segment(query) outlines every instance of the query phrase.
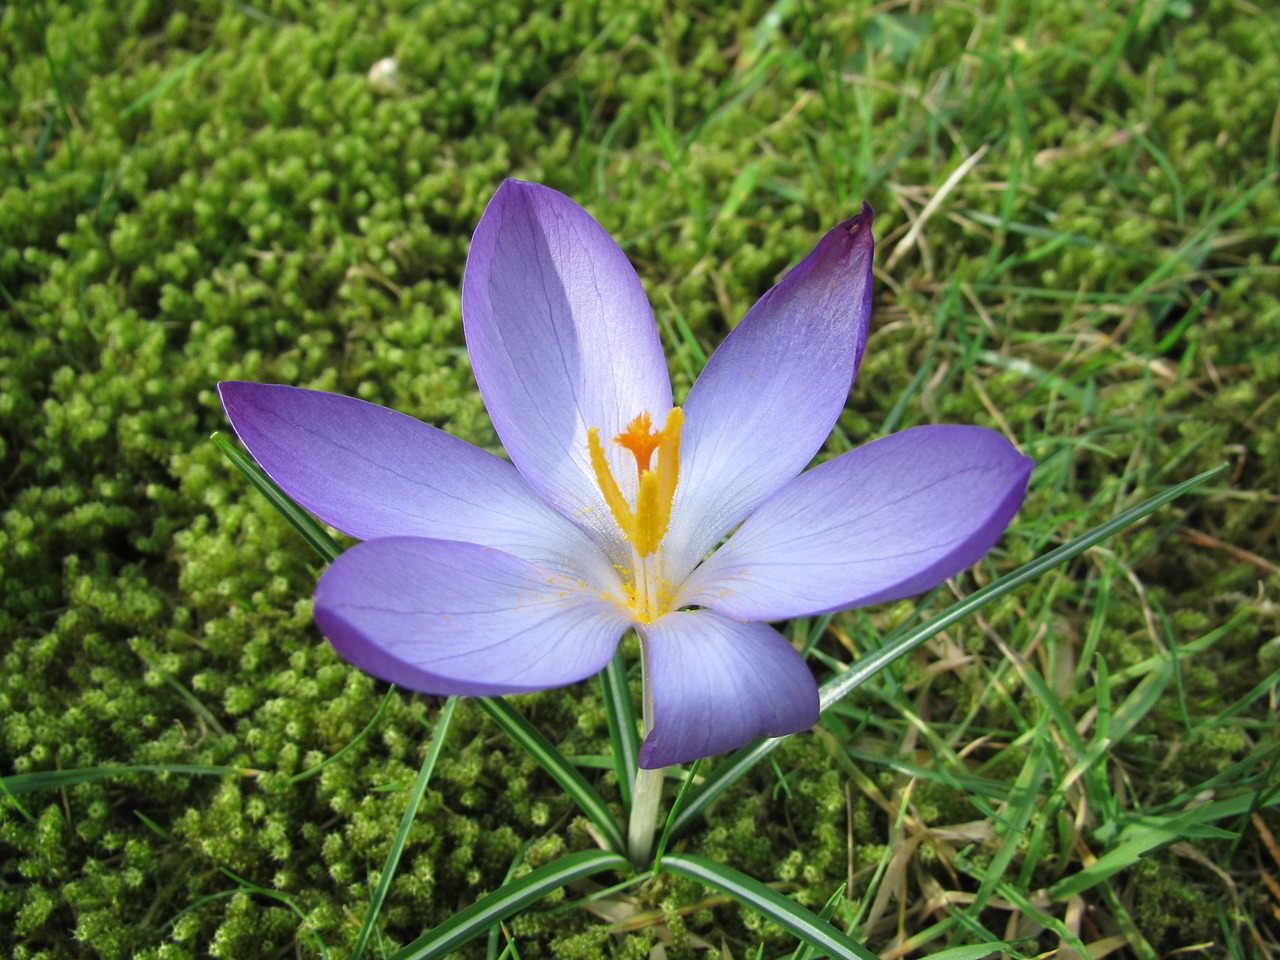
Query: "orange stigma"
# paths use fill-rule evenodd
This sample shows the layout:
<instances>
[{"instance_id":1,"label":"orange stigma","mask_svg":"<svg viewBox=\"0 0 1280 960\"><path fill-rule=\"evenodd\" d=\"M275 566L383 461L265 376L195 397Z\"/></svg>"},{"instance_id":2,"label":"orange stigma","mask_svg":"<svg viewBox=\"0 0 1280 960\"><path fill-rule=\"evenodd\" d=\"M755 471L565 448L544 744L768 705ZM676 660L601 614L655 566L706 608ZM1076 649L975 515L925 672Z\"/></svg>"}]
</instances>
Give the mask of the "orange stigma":
<instances>
[{"instance_id":1,"label":"orange stigma","mask_svg":"<svg viewBox=\"0 0 1280 960\"><path fill-rule=\"evenodd\" d=\"M628 449L633 455L636 461L639 477L649 471L652 454L662 445L663 432L652 429L651 415L647 411L638 415L629 423L624 431L613 438L613 441Z\"/></svg>"},{"instance_id":2,"label":"orange stigma","mask_svg":"<svg viewBox=\"0 0 1280 960\"><path fill-rule=\"evenodd\" d=\"M650 414L646 412L639 414L612 440L631 452L636 462L639 486L634 509L627 501L620 489L606 459L598 427L588 429L588 447L597 483L619 527L641 557L647 556L656 550L667 530L678 476L680 436L683 420L682 410L677 406L671 410L662 429L654 431ZM651 464L655 453L657 457L656 467Z\"/></svg>"}]
</instances>

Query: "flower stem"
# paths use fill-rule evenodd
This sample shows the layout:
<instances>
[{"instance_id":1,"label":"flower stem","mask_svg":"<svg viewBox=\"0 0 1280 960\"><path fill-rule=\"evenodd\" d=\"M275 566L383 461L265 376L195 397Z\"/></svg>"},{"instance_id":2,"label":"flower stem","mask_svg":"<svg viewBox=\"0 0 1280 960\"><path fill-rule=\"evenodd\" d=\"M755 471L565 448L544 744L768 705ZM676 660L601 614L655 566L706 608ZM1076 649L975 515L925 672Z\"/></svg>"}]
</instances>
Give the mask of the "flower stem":
<instances>
[{"instance_id":1,"label":"flower stem","mask_svg":"<svg viewBox=\"0 0 1280 960\"><path fill-rule=\"evenodd\" d=\"M637 768L632 794L632 802L628 834L628 850L631 860L638 865L647 865L651 853L664 779L664 768L651 769ZM647 738L652 727L653 701L648 660L648 639L643 628L636 628L641 650L642 701L642 723L643 735Z\"/></svg>"},{"instance_id":2,"label":"flower stem","mask_svg":"<svg viewBox=\"0 0 1280 960\"><path fill-rule=\"evenodd\" d=\"M632 793L632 805L628 837L628 850L631 860L638 865L647 865L652 849L657 817L664 778L664 769L647 769L639 768L637 772Z\"/></svg>"}]
</instances>

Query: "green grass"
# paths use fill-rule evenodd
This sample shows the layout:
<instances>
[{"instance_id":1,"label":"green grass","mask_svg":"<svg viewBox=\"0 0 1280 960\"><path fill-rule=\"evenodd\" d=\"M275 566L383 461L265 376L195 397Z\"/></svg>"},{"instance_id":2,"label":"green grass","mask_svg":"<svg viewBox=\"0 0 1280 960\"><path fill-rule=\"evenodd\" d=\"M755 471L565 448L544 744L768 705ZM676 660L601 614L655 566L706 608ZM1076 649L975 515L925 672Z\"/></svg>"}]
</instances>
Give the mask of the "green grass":
<instances>
[{"instance_id":1,"label":"green grass","mask_svg":"<svg viewBox=\"0 0 1280 960\"><path fill-rule=\"evenodd\" d=\"M866 360L827 453L921 422L977 422L1002 430L1039 462L1025 508L992 556L933 596L790 625L822 680L974 589L1176 483L1226 460L1229 471L1135 527L941 633L830 710L816 732L791 739L723 796L669 854L724 862L832 918L881 957L977 957L975 944L1003 942L1006 956L1280 956L1280 906L1264 880L1280 874L1264 830L1279 831L1280 423L1280 28L1264 6L1238 2L891 4L816 2L535 4L25 2L0 9L0 655L0 953L21 958L345 955L386 956L488 891L596 842L563 793L475 704L461 700L437 746L441 701L387 689L337 660L309 620L316 557L207 439L225 425L212 386L243 377L340 391L406 410L478 444L496 444L467 366L460 327L460 279L469 237L490 194L508 174L543 181L576 197L622 242L656 304L678 396L754 299L865 197L877 209L877 299ZM795 939L687 875L654 884L556 893L464 949L463 956L599 957L695 956L704 944L740 957L792 955ZM611 804L621 801L598 684L514 700ZM378 94L364 75L384 55L398 59L401 89Z\"/></svg>"}]
</instances>

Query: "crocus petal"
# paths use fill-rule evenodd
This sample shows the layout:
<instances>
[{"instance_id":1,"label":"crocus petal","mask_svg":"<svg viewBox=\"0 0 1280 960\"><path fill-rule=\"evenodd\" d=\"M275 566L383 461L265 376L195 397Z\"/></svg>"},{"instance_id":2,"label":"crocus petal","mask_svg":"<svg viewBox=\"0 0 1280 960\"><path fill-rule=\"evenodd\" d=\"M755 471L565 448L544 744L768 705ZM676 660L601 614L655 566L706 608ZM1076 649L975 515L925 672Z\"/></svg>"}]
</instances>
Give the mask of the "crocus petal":
<instances>
[{"instance_id":1,"label":"crocus petal","mask_svg":"<svg viewBox=\"0 0 1280 960\"><path fill-rule=\"evenodd\" d=\"M921 426L875 441L806 472L773 495L693 574L677 601L681 605L704 605L732 617L772 620L897 599L929 589L977 561L1000 537L1021 503L1033 464L997 432L974 426Z\"/></svg>"},{"instance_id":2,"label":"crocus petal","mask_svg":"<svg viewBox=\"0 0 1280 960\"><path fill-rule=\"evenodd\" d=\"M589 461L587 431L594 426L608 440L644 411L661 423L671 405L670 380L652 311L636 273L616 243L588 213L564 195L540 185L508 180L496 191L475 232L464 275L462 307L468 349L480 392L506 451L527 480L564 513L600 530L610 525L609 514ZM627 471L619 457L613 471L634 496L635 463Z\"/></svg>"},{"instance_id":3,"label":"crocus petal","mask_svg":"<svg viewBox=\"0 0 1280 960\"><path fill-rule=\"evenodd\" d=\"M359 668L385 680L429 694L492 695L543 689L577 681L598 672L610 659L630 618L617 601L568 577L547 572L512 555L469 543L401 537L366 541L345 552L322 575L315 594L315 620L341 656Z\"/></svg>"},{"instance_id":4,"label":"crocus petal","mask_svg":"<svg viewBox=\"0 0 1280 960\"><path fill-rule=\"evenodd\" d=\"M280 385L224 381L218 391L236 433L263 469L294 499L325 522L358 539L410 535L472 542L512 552L532 562L564 569L569 561L588 571L589 580L607 590L617 577L603 555L579 529L543 502L511 465L476 447L402 413L350 397Z\"/></svg>"},{"instance_id":5,"label":"crocus petal","mask_svg":"<svg viewBox=\"0 0 1280 960\"><path fill-rule=\"evenodd\" d=\"M870 314L873 246L871 208L864 204L861 213L828 231L813 251L758 301L710 359L685 402L681 473L667 546L667 561L674 575L680 577L766 497L805 468L826 440L845 402L863 354Z\"/></svg>"},{"instance_id":6,"label":"crocus petal","mask_svg":"<svg viewBox=\"0 0 1280 960\"><path fill-rule=\"evenodd\" d=\"M653 698L653 723L640 751L640 766L651 769L689 761L738 748L758 736L777 736L799 732L817 723L819 712L818 688L804 660L779 633L766 624L731 620L708 610L669 613L645 627L644 645Z\"/></svg>"}]
</instances>

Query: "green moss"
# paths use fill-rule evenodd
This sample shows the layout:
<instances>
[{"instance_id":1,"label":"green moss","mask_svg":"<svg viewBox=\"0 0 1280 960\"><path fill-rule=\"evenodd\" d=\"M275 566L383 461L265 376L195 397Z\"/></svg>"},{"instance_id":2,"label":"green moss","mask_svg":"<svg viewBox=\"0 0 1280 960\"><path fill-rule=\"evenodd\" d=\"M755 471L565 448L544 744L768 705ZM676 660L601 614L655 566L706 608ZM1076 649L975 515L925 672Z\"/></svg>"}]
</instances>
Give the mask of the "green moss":
<instances>
[{"instance_id":1,"label":"green moss","mask_svg":"<svg viewBox=\"0 0 1280 960\"><path fill-rule=\"evenodd\" d=\"M1042 465L1019 524L964 590L1226 456L1237 468L1215 494L1184 503L948 635L854 698L849 738L797 737L717 805L688 848L772 881L815 909L854 871L854 894L866 894L893 820L855 784L872 783L896 804L908 779L898 769L850 770L850 746L979 778L917 782L912 815L934 828L1002 811L1037 726L1055 721L990 644L994 630L1062 688L1062 705L1090 736L1096 653L1109 664L1119 704L1160 647L1193 643L1245 609L1242 625L1180 661L1180 675L1104 763L1134 808L1166 802L1250 761L1271 719L1263 696L1220 718L1275 667L1274 577L1234 552L1178 537L1178 521L1262 557L1274 556L1280 439L1268 401L1280 387L1274 120L1277 26L1257 10L1215 0L1182 21L1174 3L1143 11L940 3L919 14L855 5L601 3L383 4L82 3L0 8L0 451L0 657L0 774L117 764L226 764L261 772L238 779L145 773L28 795L0 807L0 944L19 957L254 957L349 948L427 744L435 701L397 693L371 733L316 777L293 780L352 742L377 711L384 688L340 662L311 626L309 594L320 565L205 440L225 425L212 388L217 379L250 378L342 391L411 412L475 443L496 444L463 350L459 288L469 235L502 176L536 178L575 195L624 243L665 324L678 311L693 340L669 345L679 395L693 365L823 230L867 196L877 208L882 268L921 208L967 155L990 149L882 279L869 351L832 450L875 436L901 400L896 428L926 421L981 422L1007 429ZM461 706L382 914L387 942L405 942L501 881L526 846L518 873L593 841L555 785L469 706ZM792 940L735 904L684 914L708 893L697 883L669 878L634 894L676 934L781 954ZM1181 860L1144 861L1117 890L1158 952L1217 935L1185 921L1186 908ZM648 956L657 934L609 935L584 911L530 912L513 922L522 956ZM568 754L601 755L608 744L594 686L520 701ZM914 612L908 602L834 622L858 650ZM1037 890L1070 869L1023 840L1013 869ZM365 74L384 55L398 59L401 88L381 94ZM947 847L929 844L919 867L941 884L954 883ZM827 634L819 650L845 660L850 648ZM939 671L948 651L969 659Z\"/></svg>"},{"instance_id":2,"label":"green moss","mask_svg":"<svg viewBox=\"0 0 1280 960\"><path fill-rule=\"evenodd\" d=\"M1135 919L1148 938L1155 942L1182 943L1204 943L1212 939L1218 927L1216 920L1203 906L1207 890L1203 884L1189 881L1185 871L1164 856L1145 860L1135 868L1132 880L1135 890Z\"/></svg>"}]
</instances>

